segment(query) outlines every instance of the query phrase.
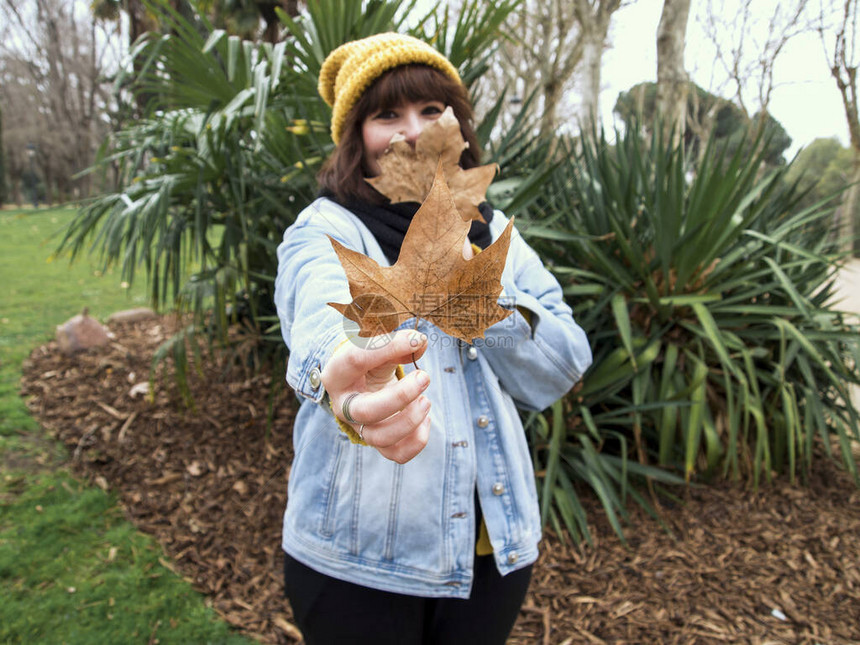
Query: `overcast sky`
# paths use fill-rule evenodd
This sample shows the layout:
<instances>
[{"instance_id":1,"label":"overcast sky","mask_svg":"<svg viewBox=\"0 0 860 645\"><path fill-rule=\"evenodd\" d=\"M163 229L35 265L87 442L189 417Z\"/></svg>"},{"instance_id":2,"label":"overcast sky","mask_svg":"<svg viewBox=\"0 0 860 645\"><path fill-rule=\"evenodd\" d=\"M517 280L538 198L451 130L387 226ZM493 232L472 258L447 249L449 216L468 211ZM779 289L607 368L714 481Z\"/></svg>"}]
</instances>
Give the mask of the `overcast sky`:
<instances>
[{"instance_id":1,"label":"overcast sky","mask_svg":"<svg viewBox=\"0 0 860 645\"><path fill-rule=\"evenodd\" d=\"M848 144L847 126L839 92L828 68L821 42L817 34L810 33L789 42L777 60L775 71L776 85L771 99L770 112L786 129L793 141L786 155L789 159L798 149L819 137L837 137L844 146ZM611 46L604 55L602 74L603 90L600 97L604 123L612 124L612 108L619 93L642 81L654 81L656 77L656 32L663 4L662 0L636 0L634 4L622 8L613 15L609 37ZM719 73L714 71L714 50L694 14L705 5L704 0L693 0L687 33L686 66L694 82L728 99L728 94L719 92ZM752 6L766 13L772 11L776 0L755 0Z\"/></svg>"}]
</instances>

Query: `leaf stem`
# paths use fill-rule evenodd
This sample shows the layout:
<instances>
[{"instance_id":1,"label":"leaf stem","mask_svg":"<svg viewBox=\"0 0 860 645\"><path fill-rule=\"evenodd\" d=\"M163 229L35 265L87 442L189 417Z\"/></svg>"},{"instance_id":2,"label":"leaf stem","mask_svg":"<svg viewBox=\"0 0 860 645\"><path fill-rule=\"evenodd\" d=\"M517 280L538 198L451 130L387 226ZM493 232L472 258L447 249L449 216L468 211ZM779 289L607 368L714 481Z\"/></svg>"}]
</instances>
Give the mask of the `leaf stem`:
<instances>
[{"instance_id":1,"label":"leaf stem","mask_svg":"<svg viewBox=\"0 0 860 645\"><path fill-rule=\"evenodd\" d=\"M413 351L412 356L412 362L415 369L418 370L419 368L416 361L415 354ZM418 327L419 318L416 316L415 318L415 322L413 328L413 329L417 331Z\"/></svg>"}]
</instances>

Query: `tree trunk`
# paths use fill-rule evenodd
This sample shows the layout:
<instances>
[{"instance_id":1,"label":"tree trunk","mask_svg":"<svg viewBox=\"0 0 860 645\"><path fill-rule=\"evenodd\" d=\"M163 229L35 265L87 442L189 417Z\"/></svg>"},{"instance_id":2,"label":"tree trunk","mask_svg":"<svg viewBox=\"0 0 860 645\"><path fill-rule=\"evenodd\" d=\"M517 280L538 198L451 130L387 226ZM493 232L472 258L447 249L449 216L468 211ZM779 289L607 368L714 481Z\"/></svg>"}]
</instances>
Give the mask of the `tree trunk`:
<instances>
[{"instance_id":1,"label":"tree trunk","mask_svg":"<svg viewBox=\"0 0 860 645\"><path fill-rule=\"evenodd\" d=\"M857 72L858 68L854 45L857 32L858 0L845 0L842 23L837 32L831 65L831 73L835 80L841 96L846 117L851 147L853 152L853 184L844 195L843 202L839 209L840 221L838 228L839 237L843 250L851 253L854 249L851 239L859 233L855 223L855 215L860 199L860 188L856 183L860 178L860 108L858 104Z\"/></svg>"},{"instance_id":2,"label":"tree trunk","mask_svg":"<svg viewBox=\"0 0 860 645\"><path fill-rule=\"evenodd\" d=\"M600 89L602 57L612 16L620 8L621 0L575 0L573 4L575 8L575 15L581 30L583 73L583 80L581 92L582 104L580 114L580 123L583 133L589 132L593 125L599 118L599 104L598 100Z\"/></svg>"},{"instance_id":3,"label":"tree trunk","mask_svg":"<svg viewBox=\"0 0 860 645\"><path fill-rule=\"evenodd\" d=\"M580 126L583 133L587 135L599 120L599 99L601 76L602 55L606 33L598 33L592 32L583 34L584 42L582 63L583 69L583 81L581 93L582 106L580 116Z\"/></svg>"},{"instance_id":4,"label":"tree trunk","mask_svg":"<svg viewBox=\"0 0 860 645\"><path fill-rule=\"evenodd\" d=\"M662 120L664 137L671 138L674 145L683 139L686 120L686 100L688 88L688 78L684 65L685 37L691 0L665 0L657 33L657 114Z\"/></svg>"},{"instance_id":5,"label":"tree trunk","mask_svg":"<svg viewBox=\"0 0 860 645\"><path fill-rule=\"evenodd\" d=\"M841 234L844 241L843 249L853 251L855 257L860 257L860 249L858 245L860 241L860 218L858 214L860 207L860 156L860 120L858 116L856 73L856 65L850 75L850 98L844 94L846 114L849 124L850 141L853 152L853 175L851 179L851 187L845 194L842 205Z\"/></svg>"},{"instance_id":6,"label":"tree trunk","mask_svg":"<svg viewBox=\"0 0 860 645\"><path fill-rule=\"evenodd\" d=\"M44 191L43 199L39 199L49 205L53 203L56 197L57 192L56 187L56 181L50 165L42 165L42 184Z\"/></svg>"},{"instance_id":7,"label":"tree trunk","mask_svg":"<svg viewBox=\"0 0 860 645\"><path fill-rule=\"evenodd\" d=\"M273 44L278 42L281 24L276 12L276 8L280 8L288 15L293 18L298 17L299 11L298 0L255 0L259 12L265 23L262 40Z\"/></svg>"},{"instance_id":8,"label":"tree trunk","mask_svg":"<svg viewBox=\"0 0 860 645\"><path fill-rule=\"evenodd\" d=\"M540 132L541 136L548 137L553 135L557 128L557 108L561 98L563 88L560 82L554 78L548 78L542 83L543 109L543 115L540 122Z\"/></svg>"},{"instance_id":9,"label":"tree trunk","mask_svg":"<svg viewBox=\"0 0 860 645\"><path fill-rule=\"evenodd\" d=\"M12 189L12 198L17 208L20 209L22 206L22 201L21 182L20 175L16 176L10 176L9 183Z\"/></svg>"},{"instance_id":10,"label":"tree trunk","mask_svg":"<svg viewBox=\"0 0 860 645\"><path fill-rule=\"evenodd\" d=\"M154 27L153 21L148 17L142 0L124 0L129 20L129 52L137 40ZM137 117L142 118L146 113L147 104L153 96L139 89L134 96ZM140 79L143 63L139 55L132 60L135 79Z\"/></svg>"},{"instance_id":11,"label":"tree trunk","mask_svg":"<svg viewBox=\"0 0 860 645\"><path fill-rule=\"evenodd\" d=\"M702 162L709 141L715 126L717 113L722 105L721 100L714 101L709 106L703 106L700 95L695 87L689 86L689 99L685 104L688 109L685 118L685 126L687 130L697 142L695 146L695 152L698 162Z\"/></svg>"},{"instance_id":12,"label":"tree trunk","mask_svg":"<svg viewBox=\"0 0 860 645\"><path fill-rule=\"evenodd\" d=\"M4 158L4 153L2 121L2 108L0 108L0 209L7 200L6 187L7 186L6 179L6 172Z\"/></svg>"}]
</instances>

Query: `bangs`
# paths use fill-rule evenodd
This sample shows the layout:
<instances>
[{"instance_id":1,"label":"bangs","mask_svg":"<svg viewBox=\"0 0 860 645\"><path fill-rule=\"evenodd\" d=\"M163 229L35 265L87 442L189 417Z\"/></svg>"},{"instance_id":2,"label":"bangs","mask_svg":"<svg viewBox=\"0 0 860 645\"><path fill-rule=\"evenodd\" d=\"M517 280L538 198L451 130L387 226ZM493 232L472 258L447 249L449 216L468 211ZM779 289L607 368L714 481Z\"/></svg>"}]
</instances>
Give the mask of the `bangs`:
<instances>
[{"instance_id":1,"label":"bangs","mask_svg":"<svg viewBox=\"0 0 860 645\"><path fill-rule=\"evenodd\" d=\"M397 67L390 70L377 79L362 97L360 111L367 114L396 107L404 102L439 101L449 104L452 94L457 92L460 86L439 71L426 65L413 64Z\"/></svg>"}]
</instances>

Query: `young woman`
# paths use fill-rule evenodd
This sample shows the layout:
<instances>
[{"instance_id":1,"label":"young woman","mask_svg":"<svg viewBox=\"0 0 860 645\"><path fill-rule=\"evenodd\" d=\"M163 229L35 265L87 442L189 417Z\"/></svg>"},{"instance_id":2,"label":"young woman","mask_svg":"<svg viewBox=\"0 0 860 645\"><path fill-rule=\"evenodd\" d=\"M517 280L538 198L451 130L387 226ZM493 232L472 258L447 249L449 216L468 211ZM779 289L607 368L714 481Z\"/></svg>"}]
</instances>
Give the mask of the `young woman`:
<instances>
[{"instance_id":1,"label":"young woman","mask_svg":"<svg viewBox=\"0 0 860 645\"><path fill-rule=\"evenodd\" d=\"M388 336L350 342L342 316L326 303L351 301L346 277L328 237L385 265L393 264L418 203L391 204L364 180L378 172L377 160L397 133L411 142L450 105L468 145L460 160L464 169L478 165L480 156L469 98L452 63L430 46L406 35L382 34L345 44L330 54L320 71L319 92L332 107L332 136L337 147L319 175L322 196L308 206L286 232L281 246L275 296L288 355L287 380L302 400L293 431L294 451L284 523L285 587L298 625L309 645L340 642L416 644L505 643L525 596L541 533L534 474L517 407L540 411L573 387L592 361L588 342L564 301L559 284L515 231L503 273L500 303L514 311L471 345L450 337L426 321L410 321ZM499 236L508 219L485 203L480 207L486 223L473 223L464 255L479 252Z\"/></svg>"}]
</instances>

